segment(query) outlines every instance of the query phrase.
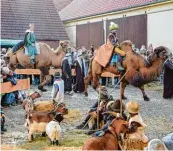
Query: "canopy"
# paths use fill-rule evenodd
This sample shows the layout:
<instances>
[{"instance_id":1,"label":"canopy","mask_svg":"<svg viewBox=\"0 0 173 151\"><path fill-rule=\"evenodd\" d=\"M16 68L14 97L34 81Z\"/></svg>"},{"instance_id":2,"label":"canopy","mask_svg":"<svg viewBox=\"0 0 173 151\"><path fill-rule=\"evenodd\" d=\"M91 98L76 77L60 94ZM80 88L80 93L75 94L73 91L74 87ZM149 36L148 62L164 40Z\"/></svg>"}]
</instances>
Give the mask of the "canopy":
<instances>
[{"instance_id":1,"label":"canopy","mask_svg":"<svg viewBox=\"0 0 173 151\"><path fill-rule=\"evenodd\" d=\"M5 39L0 39L0 44L2 49L3 48L6 47L4 48L12 47L21 41L23 40L19 40Z\"/></svg>"}]
</instances>

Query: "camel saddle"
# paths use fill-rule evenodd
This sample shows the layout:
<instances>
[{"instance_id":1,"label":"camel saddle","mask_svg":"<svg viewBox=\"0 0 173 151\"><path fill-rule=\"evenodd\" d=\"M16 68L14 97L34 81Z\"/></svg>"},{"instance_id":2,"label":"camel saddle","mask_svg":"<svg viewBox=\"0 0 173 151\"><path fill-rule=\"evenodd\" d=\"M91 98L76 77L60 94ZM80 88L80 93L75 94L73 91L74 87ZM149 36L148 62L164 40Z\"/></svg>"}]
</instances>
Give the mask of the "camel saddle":
<instances>
[{"instance_id":1,"label":"camel saddle","mask_svg":"<svg viewBox=\"0 0 173 151\"><path fill-rule=\"evenodd\" d=\"M113 54L113 51L114 47L111 43L109 39L107 39L107 43L103 45L96 50L96 53L94 59L96 61L101 65L104 67L108 66L107 65L110 61Z\"/></svg>"}]
</instances>

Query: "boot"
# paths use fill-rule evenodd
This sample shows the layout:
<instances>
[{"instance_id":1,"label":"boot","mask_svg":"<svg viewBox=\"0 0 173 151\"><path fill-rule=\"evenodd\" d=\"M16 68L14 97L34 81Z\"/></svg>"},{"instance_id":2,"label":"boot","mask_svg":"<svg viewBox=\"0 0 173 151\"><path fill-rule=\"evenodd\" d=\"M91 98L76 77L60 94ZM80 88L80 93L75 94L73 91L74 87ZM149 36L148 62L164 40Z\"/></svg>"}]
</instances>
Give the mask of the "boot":
<instances>
[{"instance_id":1,"label":"boot","mask_svg":"<svg viewBox=\"0 0 173 151\"><path fill-rule=\"evenodd\" d=\"M31 64L35 64L35 59L31 59L30 62Z\"/></svg>"},{"instance_id":2,"label":"boot","mask_svg":"<svg viewBox=\"0 0 173 151\"><path fill-rule=\"evenodd\" d=\"M87 126L85 126L89 119L90 118L90 115L89 115L85 118L85 120L80 124L76 126L76 129L84 129L84 128L87 129L88 128L88 125ZM85 127L84 126L85 126Z\"/></svg>"},{"instance_id":3,"label":"boot","mask_svg":"<svg viewBox=\"0 0 173 151\"><path fill-rule=\"evenodd\" d=\"M1 131L6 132L8 130L4 128L4 127L3 125L1 128Z\"/></svg>"},{"instance_id":4,"label":"boot","mask_svg":"<svg viewBox=\"0 0 173 151\"><path fill-rule=\"evenodd\" d=\"M43 92L46 92L48 90L42 87L44 86L39 85L38 88L40 90Z\"/></svg>"},{"instance_id":5,"label":"boot","mask_svg":"<svg viewBox=\"0 0 173 151\"><path fill-rule=\"evenodd\" d=\"M117 62L116 65L119 71L121 71L126 70L122 67L121 62Z\"/></svg>"},{"instance_id":6,"label":"boot","mask_svg":"<svg viewBox=\"0 0 173 151\"><path fill-rule=\"evenodd\" d=\"M59 145L59 141L57 139L56 141L56 145L58 146Z\"/></svg>"}]
</instances>

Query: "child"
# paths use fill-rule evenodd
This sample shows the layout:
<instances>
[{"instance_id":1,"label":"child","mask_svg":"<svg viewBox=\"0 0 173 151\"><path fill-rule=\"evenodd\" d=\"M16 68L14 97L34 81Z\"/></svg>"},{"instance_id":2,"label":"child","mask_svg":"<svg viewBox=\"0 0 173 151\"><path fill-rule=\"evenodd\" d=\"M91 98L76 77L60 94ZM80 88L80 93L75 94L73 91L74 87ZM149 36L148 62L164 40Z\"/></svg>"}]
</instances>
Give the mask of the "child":
<instances>
[{"instance_id":1,"label":"child","mask_svg":"<svg viewBox=\"0 0 173 151\"><path fill-rule=\"evenodd\" d=\"M129 132L126 136L126 139L124 139L124 145L123 149L126 150L144 150L145 146L146 148L148 144L148 137L144 134L144 130L146 127L147 126L143 121L139 113L139 105L134 101L128 101L130 102L126 103L126 109L129 114L128 123L129 121Z\"/></svg>"},{"instance_id":2,"label":"child","mask_svg":"<svg viewBox=\"0 0 173 151\"><path fill-rule=\"evenodd\" d=\"M59 72L55 72L54 79L54 81L52 91L52 95L51 93L52 99L54 99L55 101L62 102L64 101L64 81L62 80Z\"/></svg>"}]
</instances>

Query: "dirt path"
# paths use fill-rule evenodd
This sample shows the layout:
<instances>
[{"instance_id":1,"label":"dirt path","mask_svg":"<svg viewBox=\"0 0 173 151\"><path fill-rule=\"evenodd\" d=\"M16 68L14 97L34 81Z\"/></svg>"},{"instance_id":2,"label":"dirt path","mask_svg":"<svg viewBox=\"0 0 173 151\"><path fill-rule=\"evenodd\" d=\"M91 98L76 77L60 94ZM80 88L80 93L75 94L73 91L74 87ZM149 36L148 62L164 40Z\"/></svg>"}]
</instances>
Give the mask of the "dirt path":
<instances>
[{"instance_id":1,"label":"dirt path","mask_svg":"<svg viewBox=\"0 0 173 151\"><path fill-rule=\"evenodd\" d=\"M158 90L159 91L153 90L151 86L146 92L151 101L147 102L143 101L143 99L140 91L132 86L128 86L126 89L125 94L128 98L128 100L124 100L125 104L129 100L133 100L137 101L140 105L141 114L145 122L148 126L146 132L149 139L157 138L161 138L171 132L173 132L173 99L166 100L162 98L162 91ZM61 146L72 147L80 147L83 143L83 141L89 136L87 136L80 132L75 131L74 129L77 124L82 121L87 112L89 108L97 99L97 94L91 87L89 90L89 97L86 97L82 94L74 94L71 96L65 95L65 103L67 103L69 109L73 111L73 114L71 111L71 116L70 120L66 120L62 123L62 127L64 132L64 137L61 142ZM34 145L28 144L27 143L27 132L24 126L25 119L24 118L24 111L20 105L16 106L5 109L5 114L7 118L7 123L6 121L8 131L3 135L1 136L1 140L3 145L7 144L15 146L16 145L21 145L27 144L23 148L28 149L34 149ZM38 144L45 148L49 143L47 138L41 138L37 137L35 143L42 142ZM50 100L50 95L51 87L48 87L49 91L44 93L41 98L41 100ZM112 94L115 98L119 98L119 89L115 89L115 90ZM46 141L43 146L41 143ZM36 88L33 85L32 89ZM35 146L35 148L40 148L38 147ZM111 90L109 87L109 91Z\"/></svg>"}]
</instances>

